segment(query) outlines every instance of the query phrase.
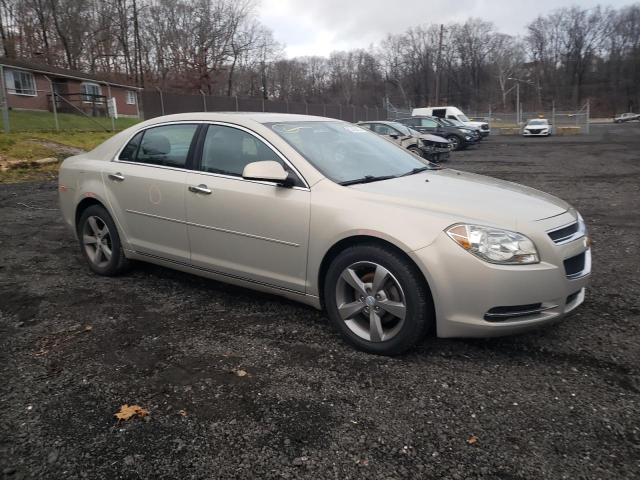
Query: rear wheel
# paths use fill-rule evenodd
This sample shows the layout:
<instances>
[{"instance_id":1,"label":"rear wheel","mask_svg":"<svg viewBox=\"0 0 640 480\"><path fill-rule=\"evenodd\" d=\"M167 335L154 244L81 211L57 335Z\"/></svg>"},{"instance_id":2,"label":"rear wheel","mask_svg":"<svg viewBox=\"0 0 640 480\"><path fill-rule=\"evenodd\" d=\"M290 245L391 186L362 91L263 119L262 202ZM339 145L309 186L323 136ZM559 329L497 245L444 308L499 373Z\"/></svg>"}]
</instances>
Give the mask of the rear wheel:
<instances>
[{"instance_id":1,"label":"rear wheel","mask_svg":"<svg viewBox=\"0 0 640 480\"><path fill-rule=\"evenodd\" d=\"M434 320L432 300L424 279L415 266L392 250L375 245L353 246L342 252L332 263L325 278L324 298L329 317L344 339L357 348L374 354L391 355L399 354L412 347L423 338Z\"/></svg>"},{"instance_id":2,"label":"rear wheel","mask_svg":"<svg viewBox=\"0 0 640 480\"><path fill-rule=\"evenodd\" d=\"M77 225L81 251L91 270L100 275L113 276L123 272L129 267L129 261L126 259L114 221L104 207L97 205L92 205L83 212Z\"/></svg>"}]
</instances>

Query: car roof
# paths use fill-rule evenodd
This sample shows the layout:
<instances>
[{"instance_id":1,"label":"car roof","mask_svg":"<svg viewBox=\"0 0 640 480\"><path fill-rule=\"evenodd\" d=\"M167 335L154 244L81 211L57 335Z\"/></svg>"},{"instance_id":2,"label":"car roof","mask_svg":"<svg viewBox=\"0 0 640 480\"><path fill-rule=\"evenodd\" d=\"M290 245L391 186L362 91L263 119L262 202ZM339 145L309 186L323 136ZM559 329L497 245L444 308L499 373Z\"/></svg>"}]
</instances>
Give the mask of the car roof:
<instances>
[{"instance_id":1,"label":"car roof","mask_svg":"<svg viewBox=\"0 0 640 480\"><path fill-rule=\"evenodd\" d=\"M161 116L149 120L144 124L149 125L157 123L184 121L229 121L237 123L254 122L263 124L267 123L282 122L321 121L341 121L341 120L319 116L279 113L257 112L190 112Z\"/></svg>"}]
</instances>

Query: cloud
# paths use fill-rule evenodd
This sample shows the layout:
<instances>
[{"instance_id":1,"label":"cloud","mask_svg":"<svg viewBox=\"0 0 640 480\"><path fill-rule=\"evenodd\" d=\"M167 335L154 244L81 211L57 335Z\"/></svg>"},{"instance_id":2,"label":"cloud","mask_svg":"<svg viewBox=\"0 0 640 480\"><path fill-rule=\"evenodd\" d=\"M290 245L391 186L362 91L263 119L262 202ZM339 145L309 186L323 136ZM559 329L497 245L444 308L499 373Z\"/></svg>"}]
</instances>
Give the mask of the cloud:
<instances>
[{"instance_id":1,"label":"cloud","mask_svg":"<svg viewBox=\"0 0 640 480\"><path fill-rule=\"evenodd\" d=\"M527 24L537 16L546 14L556 8L574 5L590 8L607 1L589 0L572 1L568 0L458 0L454 1L408 0L400 2L389 0L263 0L258 10L261 21L274 31L275 38L286 45L286 52L288 57L311 55L328 56L331 51L366 47L383 39L389 33L400 33L412 26L434 23L462 22L472 16L493 22L499 31L514 35L523 34ZM627 0L615 0L607 3L615 7L635 3Z\"/></svg>"}]
</instances>

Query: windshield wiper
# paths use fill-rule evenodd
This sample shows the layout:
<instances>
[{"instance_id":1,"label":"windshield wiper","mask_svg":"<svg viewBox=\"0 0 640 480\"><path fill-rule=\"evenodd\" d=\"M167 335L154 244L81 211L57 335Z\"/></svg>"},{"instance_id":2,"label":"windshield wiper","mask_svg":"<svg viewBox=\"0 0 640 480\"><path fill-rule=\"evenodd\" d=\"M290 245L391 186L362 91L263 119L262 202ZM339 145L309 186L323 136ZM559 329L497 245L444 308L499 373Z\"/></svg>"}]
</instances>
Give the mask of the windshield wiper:
<instances>
[{"instance_id":1,"label":"windshield wiper","mask_svg":"<svg viewBox=\"0 0 640 480\"><path fill-rule=\"evenodd\" d=\"M422 172L428 170L435 170L442 169L442 167L436 164L437 165L418 167L412 169L412 170L400 175L401 177L408 176Z\"/></svg>"},{"instance_id":2,"label":"windshield wiper","mask_svg":"<svg viewBox=\"0 0 640 480\"><path fill-rule=\"evenodd\" d=\"M368 183L385 180L390 179L397 178L397 175L377 176L369 175L365 175L364 177L351 180L344 181L338 183L343 186L357 184Z\"/></svg>"}]
</instances>

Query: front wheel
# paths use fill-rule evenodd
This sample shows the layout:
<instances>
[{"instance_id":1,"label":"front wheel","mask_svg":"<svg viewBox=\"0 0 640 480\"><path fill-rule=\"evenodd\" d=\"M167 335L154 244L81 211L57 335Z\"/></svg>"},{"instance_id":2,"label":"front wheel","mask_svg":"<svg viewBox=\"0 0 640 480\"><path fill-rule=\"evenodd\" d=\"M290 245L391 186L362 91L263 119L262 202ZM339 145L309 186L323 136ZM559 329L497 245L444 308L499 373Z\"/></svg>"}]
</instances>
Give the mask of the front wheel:
<instances>
[{"instance_id":1,"label":"front wheel","mask_svg":"<svg viewBox=\"0 0 640 480\"><path fill-rule=\"evenodd\" d=\"M452 146L452 150L457 150L461 149L462 144L461 140L458 136L454 135L453 135L448 137L447 138L450 142Z\"/></svg>"},{"instance_id":2,"label":"front wheel","mask_svg":"<svg viewBox=\"0 0 640 480\"><path fill-rule=\"evenodd\" d=\"M419 147L415 146L413 146L408 148L408 150L420 157L422 157L424 156L422 151Z\"/></svg>"},{"instance_id":3,"label":"front wheel","mask_svg":"<svg viewBox=\"0 0 640 480\"><path fill-rule=\"evenodd\" d=\"M421 274L413 264L392 250L375 245L353 246L342 252L331 264L327 273L324 286L324 298L329 318L347 342L359 349L373 354L392 355L403 353L422 339L434 321L433 306L430 293Z\"/></svg>"},{"instance_id":4,"label":"front wheel","mask_svg":"<svg viewBox=\"0 0 640 480\"><path fill-rule=\"evenodd\" d=\"M91 270L99 275L112 276L122 273L128 268L129 262L125 256L115 224L110 215L105 208L99 205L92 205L83 212L77 225L81 251Z\"/></svg>"}]
</instances>

